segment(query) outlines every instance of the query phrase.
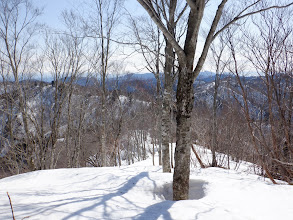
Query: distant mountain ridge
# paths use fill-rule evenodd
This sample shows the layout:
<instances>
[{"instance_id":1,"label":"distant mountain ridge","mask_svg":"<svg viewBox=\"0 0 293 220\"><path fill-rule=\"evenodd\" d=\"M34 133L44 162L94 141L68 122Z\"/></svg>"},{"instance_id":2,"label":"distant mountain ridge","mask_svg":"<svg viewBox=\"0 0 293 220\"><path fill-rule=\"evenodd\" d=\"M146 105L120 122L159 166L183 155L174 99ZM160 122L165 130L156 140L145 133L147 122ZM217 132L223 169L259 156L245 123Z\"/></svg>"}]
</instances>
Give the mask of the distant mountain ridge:
<instances>
[{"instance_id":1,"label":"distant mountain ridge","mask_svg":"<svg viewBox=\"0 0 293 220\"><path fill-rule=\"evenodd\" d=\"M130 73L122 75L118 75L118 80L156 80L156 79L153 73ZM75 81L75 85L76 84L83 86L88 85L92 85L98 83L99 79L100 78L93 77L87 78L89 77L82 76L78 77ZM209 81L215 78L215 74L216 73L208 71L203 71L205 72L201 72L197 78L197 80ZM108 81L112 81L117 80L117 75L109 75L108 77ZM44 77L42 81L47 82L51 82L55 80L51 77ZM42 80L39 78L34 78L33 81L40 81ZM69 82L71 78L69 76L66 80L66 82ZM163 78L163 73L161 73L161 78Z\"/></svg>"}]
</instances>

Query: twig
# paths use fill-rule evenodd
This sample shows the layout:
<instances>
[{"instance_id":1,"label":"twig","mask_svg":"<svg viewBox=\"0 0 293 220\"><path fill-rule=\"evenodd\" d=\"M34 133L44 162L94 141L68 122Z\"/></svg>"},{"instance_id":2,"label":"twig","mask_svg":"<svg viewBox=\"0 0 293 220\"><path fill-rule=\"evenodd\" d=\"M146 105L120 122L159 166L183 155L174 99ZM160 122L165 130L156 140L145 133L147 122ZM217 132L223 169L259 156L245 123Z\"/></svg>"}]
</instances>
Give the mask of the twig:
<instances>
[{"instance_id":1,"label":"twig","mask_svg":"<svg viewBox=\"0 0 293 220\"><path fill-rule=\"evenodd\" d=\"M15 220L13 208L10 196L8 192L7 191L7 195L9 199L11 209L12 213L12 216L13 220Z\"/></svg>"}]
</instances>

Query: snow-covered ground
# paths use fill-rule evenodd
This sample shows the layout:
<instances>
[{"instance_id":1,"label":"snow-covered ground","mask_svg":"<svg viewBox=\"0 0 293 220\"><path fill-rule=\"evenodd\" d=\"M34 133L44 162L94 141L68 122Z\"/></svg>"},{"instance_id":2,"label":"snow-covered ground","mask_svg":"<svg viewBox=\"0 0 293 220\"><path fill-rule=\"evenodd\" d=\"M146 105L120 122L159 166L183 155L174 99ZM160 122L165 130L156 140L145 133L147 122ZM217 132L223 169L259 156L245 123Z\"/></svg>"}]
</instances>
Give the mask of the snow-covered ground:
<instances>
[{"instance_id":1,"label":"snow-covered ground","mask_svg":"<svg viewBox=\"0 0 293 220\"><path fill-rule=\"evenodd\" d=\"M37 171L10 177L0 180L0 220L12 220L9 202L6 192L9 192L13 205L16 220L25 219L35 220L50 219L54 220L65 219L143 219L147 220L158 219L171 219L186 220L190 219L209 220L215 219L220 220L257 219L262 220L293 219L293 187L286 185L274 185L268 180L245 171L244 167L249 165L242 164L242 168L237 171L218 168L193 168L191 172L190 189L191 200L172 202L172 174L162 174L160 166L152 166L152 159L145 160L132 165L112 168L94 168L64 169Z\"/></svg>"}]
</instances>

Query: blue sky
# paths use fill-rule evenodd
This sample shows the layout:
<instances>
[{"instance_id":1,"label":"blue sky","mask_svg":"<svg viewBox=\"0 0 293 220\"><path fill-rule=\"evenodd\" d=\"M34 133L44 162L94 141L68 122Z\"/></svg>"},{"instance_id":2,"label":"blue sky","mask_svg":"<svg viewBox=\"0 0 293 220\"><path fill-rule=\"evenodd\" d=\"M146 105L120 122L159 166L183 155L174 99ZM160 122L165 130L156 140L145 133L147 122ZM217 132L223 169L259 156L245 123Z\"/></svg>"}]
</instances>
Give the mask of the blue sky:
<instances>
[{"instance_id":1,"label":"blue sky","mask_svg":"<svg viewBox=\"0 0 293 220\"><path fill-rule=\"evenodd\" d=\"M61 12L65 9L72 8L72 3L77 2L76 0L35 0L36 5L41 6L39 7L44 7L44 12L40 19L43 22L47 24L52 27L58 26L59 28L60 26L60 16Z\"/></svg>"},{"instance_id":2,"label":"blue sky","mask_svg":"<svg viewBox=\"0 0 293 220\"><path fill-rule=\"evenodd\" d=\"M82 6L83 2L87 2L87 0L35 0L33 1L37 6L42 7L44 7L44 12L40 20L45 23L52 27L60 28L62 27L62 23L60 22L61 12L66 9L68 10L76 8L80 8ZM143 12L142 7L138 4L136 0L125 0L125 8L132 13L141 13Z\"/></svg>"},{"instance_id":3,"label":"blue sky","mask_svg":"<svg viewBox=\"0 0 293 220\"><path fill-rule=\"evenodd\" d=\"M39 18L39 22L47 24L50 27L54 29L60 29L64 28L62 22L62 18L61 13L65 10L77 9L81 9L83 5L91 0L32 0L34 4L39 7L43 7L43 15ZM141 69L142 73L146 71L138 61L143 59L137 58L141 56L136 53L136 56L128 59L126 66L126 71L135 72L139 71ZM127 11L133 15L140 15L145 12L136 0L126 0L124 5ZM133 64L135 61L136 65Z\"/></svg>"},{"instance_id":4,"label":"blue sky","mask_svg":"<svg viewBox=\"0 0 293 220\"><path fill-rule=\"evenodd\" d=\"M32 0L34 4L40 7L44 7L43 15L40 17L39 21L46 24L50 27L54 29L62 29L63 27L61 16L62 11L66 10L77 9L81 9L83 4L92 1L90 0ZM132 72L145 72L147 71L144 67L145 64L141 55L136 53L135 56L129 57L126 66L126 70ZM124 5L127 11L133 16L137 15L141 15L144 13L146 13L140 4L135 0L126 0ZM199 48L204 43L199 41ZM210 70L210 68L206 69L205 68L202 70ZM131 53L132 51L128 52Z\"/></svg>"}]
</instances>

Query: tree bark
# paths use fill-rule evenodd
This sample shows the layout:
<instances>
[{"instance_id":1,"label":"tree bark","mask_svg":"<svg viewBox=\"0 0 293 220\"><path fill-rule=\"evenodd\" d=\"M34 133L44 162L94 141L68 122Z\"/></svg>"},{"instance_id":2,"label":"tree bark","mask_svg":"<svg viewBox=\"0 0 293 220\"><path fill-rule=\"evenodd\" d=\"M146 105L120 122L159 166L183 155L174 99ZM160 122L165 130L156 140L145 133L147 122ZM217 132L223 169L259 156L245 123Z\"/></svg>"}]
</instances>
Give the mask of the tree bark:
<instances>
[{"instance_id":1,"label":"tree bark","mask_svg":"<svg viewBox=\"0 0 293 220\"><path fill-rule=\"evenodd\" d=\"M173 81L172 78L172 72L174 60L175 59L172 45L166 40L165 56L166 62L164 70L165 79L164 86L163 100L162 113L162 164L163 172L171 172L170 161L170 152L169 148L170 138L171 114L171 97Z\"/></svg>"},{"instance_id":2,"label":"tree bark","mask_svg":"<svg viewBox=\"0 0 293 220\"><path fill-rule=\"evenodd\" d=\"M215 85L213 97L213 109L212 116L212 129L211 144L212 158L212 162L211 166L213 167L217 167L216 151L217 147L217 130L218 132L217 123L217 100L219 84L219 72L217 67L215 82Z\"/></svg>"},{"instance_id":3,"label":"tree bark","mask_svg":"<svg viewBox=\"0 0 293 220\"><path fill-rule=\"evenodd\" d=\"M189 189L190 162L190 156L191 152L190 145L190 131L191 123L190 119L194 101L193 86L192 71L188 70L185 68L179 72L179 78L176 97L177 99L177 112L176 119L177 123L176 138L175 161L175 165L173 179L173 201L184 200L188 199Z\"/></svg>"},{"instance_id":4,"label":"tree bark","mask_svg":"<svg viewBox=\"0 0 293 220\"><path fill-rule=\"evenodd\" d=\"M170 113L171 109L170 108L171 96L170 92L165 89L163 97L162 119L162 164L163 172L171 172L170 161L170 153L169 149L170 137L170 124L171 126L170 119Z\"/></svg>"},{"instance_id":5,"label":"tree bark","mask_svg":"<svg viewBox=\"0 0 293 220\"><path fill-rule=\"evenodd\" d=\"M165 37L166 46L165 49L165 59L164 74L165 78L164 83L164 87L162 113L162 159L163 165L162 163L163 172L171 172L170 159L170 151L169 147L170 139L171 115L172 90L173 82L173 72L172 74L175 58L175 54L173 50L173 46L167 37ZM174 1L170 1L168 14L168 18L164 16L168 23L167 28L170 34L175 38L175 31L176 27L175 20L175 13L177 2L177 0L172 0ZM163 14L167 14L166 10Z\"/></svg>"}]
</instances>

